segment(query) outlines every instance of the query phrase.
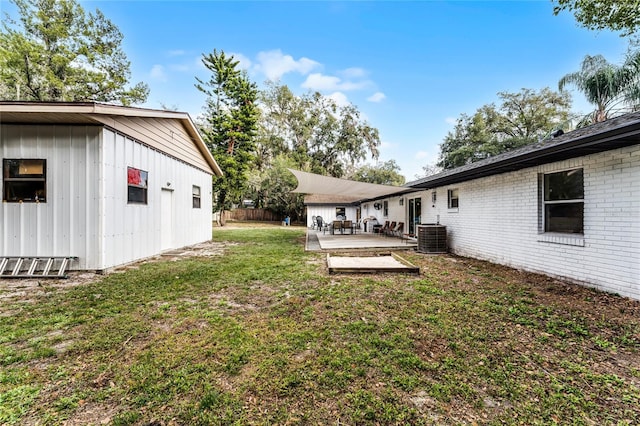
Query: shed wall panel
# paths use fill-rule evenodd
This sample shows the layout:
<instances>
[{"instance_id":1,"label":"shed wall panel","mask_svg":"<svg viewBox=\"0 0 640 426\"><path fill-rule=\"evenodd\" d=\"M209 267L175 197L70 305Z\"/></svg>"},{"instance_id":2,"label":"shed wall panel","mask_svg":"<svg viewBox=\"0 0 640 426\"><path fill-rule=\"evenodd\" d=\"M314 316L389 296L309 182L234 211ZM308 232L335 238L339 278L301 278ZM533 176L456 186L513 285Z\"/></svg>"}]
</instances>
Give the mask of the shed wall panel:
<instances>
[{"instance_id":1,"label":"shed wall panel","mask_svg":"<svg viewBox=\"0 0 640 426\"><path fill-rule=\"evenodd\" d=\"M0 221L3 225L1 236L0 255L9 256L76 256L80 258L72 267L80 269L96 269L99 264L97 230L98 204L91 201L97 197L98 191L100 127L92 126L28 125L1 125L0 158L37 158L46 159L46 202L32 203L17 203L3 202L0 211Z\"/></svg>"},{"instance_id":2,"label":"shed wall panel","mask_svg":"<svg viewBox=\"0 0 640 426\"><path fill-rule=\"evenodd\" d=\"M108 129L104 129L104 178L102 183L105 196L105 214L103 222L104 236L102 243L104 258L103 268L108 268L161 253L162 232L167 232L172 236L171 247L177 248L209 240L212 232L212 210L211 175L160 152L131 138ZM148 172L147 205L127 203L127 167L134 167ZM173 210L171 216L173 220L170 230L162 229L161 190L172 190ZM193 208L192 197L192 185L201 187L201 209Z\"/></svg>"}]
</instances>

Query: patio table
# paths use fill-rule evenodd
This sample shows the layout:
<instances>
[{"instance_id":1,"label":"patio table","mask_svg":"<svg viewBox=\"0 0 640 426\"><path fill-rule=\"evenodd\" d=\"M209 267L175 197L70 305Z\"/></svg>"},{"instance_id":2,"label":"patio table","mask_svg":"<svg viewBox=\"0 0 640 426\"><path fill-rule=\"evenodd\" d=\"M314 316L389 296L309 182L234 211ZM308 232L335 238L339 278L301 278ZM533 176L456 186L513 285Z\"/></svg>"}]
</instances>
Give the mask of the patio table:
<instances>
[{"instance_id":1,"label":"patio table","mask_svg":"<svg viewBox=\"0 0 640 426\"><path fill-rule=\"evenodd\" d=\"M347 220L336 220L332 222L330 230L330 234L335 235L335 231L339 229L341 234L344 234L345 229L349 229L351 235L356 234L356 225L353 221Z\"/></svg>"}]
</instances>

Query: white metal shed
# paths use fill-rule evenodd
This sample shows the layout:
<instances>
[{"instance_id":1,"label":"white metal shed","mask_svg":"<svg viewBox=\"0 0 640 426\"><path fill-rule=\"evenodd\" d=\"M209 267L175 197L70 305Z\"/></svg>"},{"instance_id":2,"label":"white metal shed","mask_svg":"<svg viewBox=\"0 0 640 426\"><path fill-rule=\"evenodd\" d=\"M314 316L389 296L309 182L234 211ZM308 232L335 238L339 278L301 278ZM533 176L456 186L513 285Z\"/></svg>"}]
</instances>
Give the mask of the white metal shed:
<instances>
[{"instance_id":1,"label":"white metal shed","mask_svg":"<svg viewBox=\"0 0 640 426\"><path fill-rule=\"evenodd\" d=\"M212 233L212 176L221 176L222 172L208 150L190 117L186 113L117 106L97 103L56 103L0 102L0 159L2 163L2 204L0 208L0 256L73 256L78 258L70 268L84 270L103 270L155 255L163 251L210 240Z\"/></svg>"}]
</instances>

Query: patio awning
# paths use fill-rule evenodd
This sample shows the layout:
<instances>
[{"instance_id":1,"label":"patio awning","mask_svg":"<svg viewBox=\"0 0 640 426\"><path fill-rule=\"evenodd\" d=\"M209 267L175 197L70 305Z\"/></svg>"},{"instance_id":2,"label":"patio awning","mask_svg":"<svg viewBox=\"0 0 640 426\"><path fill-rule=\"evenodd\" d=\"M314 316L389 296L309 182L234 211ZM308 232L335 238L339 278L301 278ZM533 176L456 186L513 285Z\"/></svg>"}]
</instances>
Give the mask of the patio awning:
<instances>
[{"instance_id":1,"label":"patio awning","mask_svg":"<svg viewBox=\"0 0 640 426\"><path fill-rule=\"evenodd\" d=\"M298 181L298 185L296 189L291 191L296 193L315 194L336 195L352 197L356 197L362 200L373 199L405 191L409 188L387 185L373 184L342 179L289 169L288 170L295 176Z\"/></svg>"}]
</instances>

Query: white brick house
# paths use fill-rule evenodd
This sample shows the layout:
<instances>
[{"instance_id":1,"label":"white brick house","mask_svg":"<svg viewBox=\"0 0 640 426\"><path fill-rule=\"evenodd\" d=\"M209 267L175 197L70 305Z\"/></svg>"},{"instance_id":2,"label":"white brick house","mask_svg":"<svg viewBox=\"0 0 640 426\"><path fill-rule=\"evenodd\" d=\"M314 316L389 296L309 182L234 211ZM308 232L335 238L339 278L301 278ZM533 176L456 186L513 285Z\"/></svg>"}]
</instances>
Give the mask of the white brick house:
<instances>
[{"instance_id":1,"label":"white brick house","mask_svg":"<svg viewBox=\"0 0 640 426\"><path fill-rule=\"evenodd\" d=\"M360 196L362 217L374 215L381 221L405 222L405 233L415 234L419 224L434 223L446 226L448 249L454 253L574 281L584 285L640 300L640 111L609 120L416 181L375 196ZM315 186L306 185L304 193L353 195L348 184L341 187L326 184L321 177L305 177L306 181L318 182ZM373 205L386 206L382 209L372 210Z\"/></svg>"},{"instance_id":2,"label":"white brick house","mask_svg":"<svg viewBox=\"0 0 640 426\"><path fill-rule=\"evenodd\" d=\"M634 113L571 132L558 137L407 184L410 188L421 189L422 223L437 222L446 226L449 249L454 253L571 280L606 291L640 300L640 113ZM458 199L452 203L451 196Z\"/></svg>"}]
</instances>

